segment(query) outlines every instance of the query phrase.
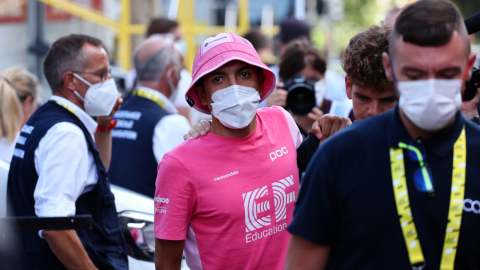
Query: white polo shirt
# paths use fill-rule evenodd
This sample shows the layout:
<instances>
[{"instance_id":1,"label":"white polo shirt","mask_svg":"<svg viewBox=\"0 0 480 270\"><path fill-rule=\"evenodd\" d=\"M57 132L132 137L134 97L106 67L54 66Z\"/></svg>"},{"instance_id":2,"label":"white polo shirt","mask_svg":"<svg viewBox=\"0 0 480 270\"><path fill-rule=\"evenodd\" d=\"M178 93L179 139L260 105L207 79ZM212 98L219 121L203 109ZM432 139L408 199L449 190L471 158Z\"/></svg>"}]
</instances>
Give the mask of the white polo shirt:
<instances>
[{"instance_id":1,"label":"white polo shirt","mask_svg":"<svg viewBox=\"0 0 480 270\"><path fill-rule=\"evenodd\" d=\"M162 117L156 125L154 130L153 141L153 151L157 164L161 161L164 155L184 141L183 135L188 133L191 127L188 121L184 116L180 115L171 100L161 93L155 90L141 86L137 87L137 88L149 93L162 100L165 107L164 109L172 114Z\"/></svg>"}]
</instances>

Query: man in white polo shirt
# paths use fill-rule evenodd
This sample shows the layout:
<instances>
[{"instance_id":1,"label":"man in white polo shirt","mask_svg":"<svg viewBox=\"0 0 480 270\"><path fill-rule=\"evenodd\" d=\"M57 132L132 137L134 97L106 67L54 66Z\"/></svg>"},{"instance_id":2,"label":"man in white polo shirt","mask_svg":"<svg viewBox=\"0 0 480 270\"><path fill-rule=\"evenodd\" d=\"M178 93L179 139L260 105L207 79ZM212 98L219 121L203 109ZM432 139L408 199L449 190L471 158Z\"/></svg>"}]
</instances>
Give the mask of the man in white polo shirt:
<instances>
[{"instance_id":1,"label":"man in white polo shirt","mask_svg":"<svg viewBox=\"0 0 480 270\"><path fill-rule=\"evenodd\" d=\"M127 251L114 203L115 198L111 191L105 168L94 140L108 143L111 137L110 131L116 123L111 121L111 113L119 97L115 83L109 72L109 62L107 53L102 42L98 39L89 36L72 34L61 38L52 44L44 63L45 76L53 92L52 98L35 112L22 129L16 144L10 168L9 175L7 196L11 204L9 216L64 217L78 215L91 215L93 220L93 230L28 231L19 233L20 242L23 246L20 252L24 269L127 269ZM96 123L91 116L108 116L98 118ZM94 137L95 132L101 136Z\"/></svg>"}]
</instances>

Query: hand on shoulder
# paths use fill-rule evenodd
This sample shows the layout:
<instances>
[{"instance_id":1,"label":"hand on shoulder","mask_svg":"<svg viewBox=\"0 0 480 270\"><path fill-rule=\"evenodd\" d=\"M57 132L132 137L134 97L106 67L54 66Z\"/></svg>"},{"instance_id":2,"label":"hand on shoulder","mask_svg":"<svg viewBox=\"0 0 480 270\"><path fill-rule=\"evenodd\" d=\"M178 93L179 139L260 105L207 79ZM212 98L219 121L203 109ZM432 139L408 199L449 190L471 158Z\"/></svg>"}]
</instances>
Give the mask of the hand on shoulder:
<instances>
[{"instance_id":1,"label":"hand on shoulder","mask_svg":"<svg viewBox=\"0 0 480 270\"><path fill-rule=\"evenodd\" d=\"M352 124L351 119L331 114L326 114L322 116L317 120L313 123L311 132L320 140L320 144L322 142L340 130Z\"/></svg>"}]
</instances>

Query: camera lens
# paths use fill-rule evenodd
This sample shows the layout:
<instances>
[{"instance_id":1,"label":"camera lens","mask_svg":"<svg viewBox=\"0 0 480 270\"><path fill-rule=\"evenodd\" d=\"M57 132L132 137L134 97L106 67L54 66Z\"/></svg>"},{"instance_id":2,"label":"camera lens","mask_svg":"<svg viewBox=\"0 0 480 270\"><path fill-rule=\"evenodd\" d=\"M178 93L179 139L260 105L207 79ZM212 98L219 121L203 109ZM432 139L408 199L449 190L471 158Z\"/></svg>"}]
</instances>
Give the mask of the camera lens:
<instances>
[{"instance_id":1,"label":"camera lens","mask_svg":"<svg viewBox=\"0 0 480 270\"><path fill-rule=\"evenodd\" d=\"M287 107L291 110L293 114L302 116L307 114L311 112L311 111L315 106L315 96L314 92L310 89L301 86L297 86L289 91L287 98Z\"/></svg>"}]
</instances>

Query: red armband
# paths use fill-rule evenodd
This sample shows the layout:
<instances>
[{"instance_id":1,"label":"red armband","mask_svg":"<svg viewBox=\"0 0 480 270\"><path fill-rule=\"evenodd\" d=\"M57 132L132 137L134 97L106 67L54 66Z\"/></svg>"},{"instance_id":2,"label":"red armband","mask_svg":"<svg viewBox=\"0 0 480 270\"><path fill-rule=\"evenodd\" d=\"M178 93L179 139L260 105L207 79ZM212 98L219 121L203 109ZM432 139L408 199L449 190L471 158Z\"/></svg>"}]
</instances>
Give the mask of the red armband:
<instances>
[{"instance_id":1,"label":"red armband","mask_svg":"<svg viewBox=\"0 0 480 270\"><path fill-rule=\"evenodd\" d=\"M117 124L118 120L117 119L115 120L111 120L109 124L106 126L97 126L97 130L95 131L100 132L107 132L113 130L114 128Z\"/></svg>"}]
</instances>

